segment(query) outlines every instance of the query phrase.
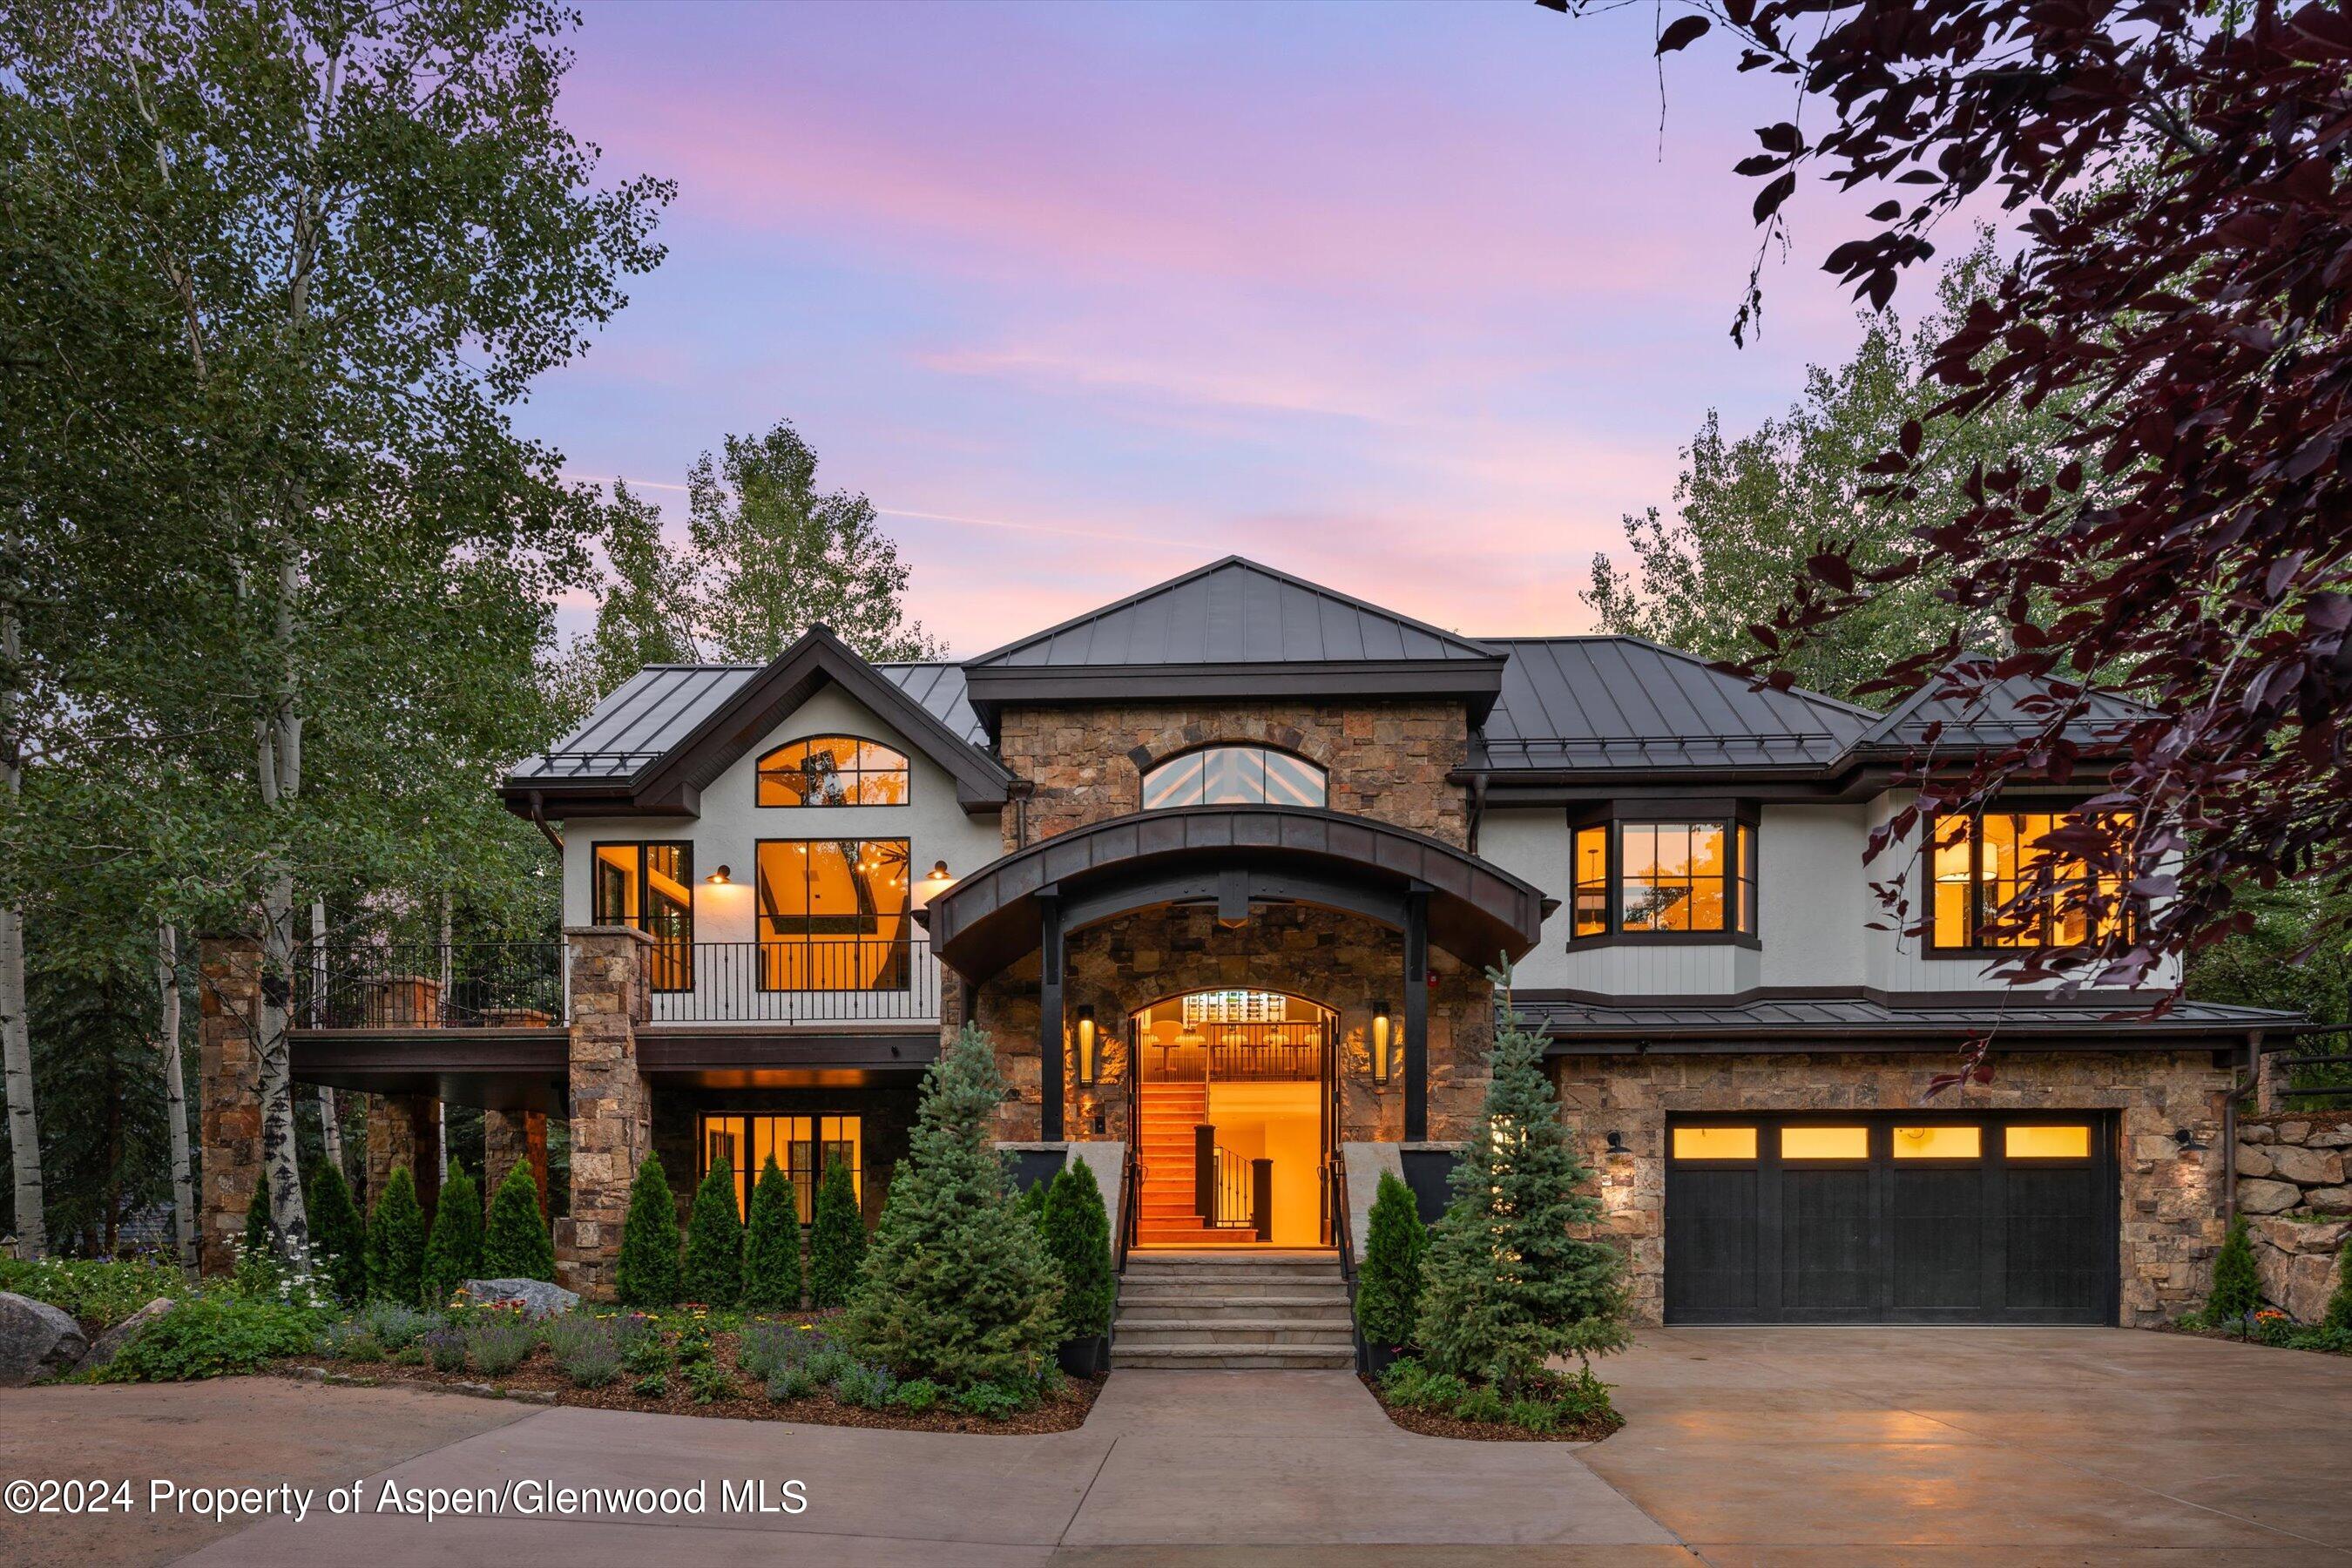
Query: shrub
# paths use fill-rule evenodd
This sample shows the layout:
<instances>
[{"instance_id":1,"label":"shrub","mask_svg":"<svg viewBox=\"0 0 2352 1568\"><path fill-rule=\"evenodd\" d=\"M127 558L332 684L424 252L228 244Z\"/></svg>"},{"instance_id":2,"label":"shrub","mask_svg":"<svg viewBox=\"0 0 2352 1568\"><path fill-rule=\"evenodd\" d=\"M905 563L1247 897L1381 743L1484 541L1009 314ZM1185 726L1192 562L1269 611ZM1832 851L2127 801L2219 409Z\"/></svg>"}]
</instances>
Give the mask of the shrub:
<instances>
[{"instance_id":1,"label":"shrub","mask_svg":"<svg viewBox=\"0 0 2352 1568\"><path fill-rule=\"evenodd\" d=\"M323 1353L340 1360L360 1363L373 1363L384 1360L384 1346L363 1324L354 1320L330 1324L320 1340L320 1348Z\"/></svg>"},{"instance_id":2,"label":"shrub","mask_svg":"<svg viewBox=\"0 0 2352 1568\"><path fill-rule=\"evenodd\" d=\"M897 1381L887 1367L854 1362L851 1366L834 1380L833 1392L841 1402L862 1408L878 1410L887 1406L896 1391Z\"/></svg>"},{"instance_id":3,"label":"shrub","mask_svg":"<svg viewBox=\"0 0 2352 1568\"><path fill-rule=\"evenodd\" d=\"M258 1174L246 1211L241 1250L246 1257L257 1257L269 1254L274 1250L271 1245L270 1211L268 1196L268 1173L266 1166Z\"/></svg>"},{"instance_id":4,"label":"shrub","mask_svg":"<svg viewBox=\"0 0 2352 1568\"><path fill-rule=\"evenodd\" d=\"M1045 1249L1059 1270L1064 1287L1060 1313L1065 1337L1077 1339L1106 1334L1109 1330L1116 1297L1108 1219L1098 1184L1088 1164L1074 1158L1054 1179L1043 1207L1042 1234Z\"/></svg>"},{"instance_id":5,"label":"shrub","mask_svg":"<svg viewBox=\"0 0 2352 1568\"><path fill-rule=\"evenodd\" d=\"M1052 1184L1050 1180L1034 1182L1022 1192L1015 1205L1023 1215L1043 1233L1045 1209Z\"/></svg>"},{"instance_id":6,"label":"shrub","mask_svg":"<svg viewBox=\"0 0 2352 1568\"><path fill-rule=\"evenodd\" d=\"M476 1321L467 1327L467 1351L476 1369L493 1377L512 1372L527 1359L537 1343L538 1334L531 1325L502 1316Z\"/></svg>"},{"instance_id":7,"label":"shrub","mask_svg":"<svg viewBox=\"0 0 2352 1568\"><path fill-rule=\"evenodd\" d=\"M632 1386L631 1392L640 1397L654 1399L666 1398L668 1393L667 1377L658 1372L640 1377Z\"/></svg>"},{"instance_id":8,"label":"shrub","mask_svg":"<svg viewBox=\"0 0 2352 1568\"><path fill-rule=\"evenodd\" d=\"M1453 1405L1450 1413L1454 1419L1467 1422L1486 1424L1498 1423L1504 1419L1508 1404L1493 1384L1483 1384L1473 1387Z\"/></svg>"},{"instance_id":9,"label":"shrub","mask_svg":"<svg viewBox=\"0 0 2352 1568\"><path fill-rule=\"evenodd\" d=\"M679 1244L675 1202L658 1159L649 1155L641 1164L633 1184L615 1275L616 1292L623 1305L658 1308L673 1307L679 1300L680 1276Z\"/></svg>"},{"instance_id":10,"label":"shrub","mask_svg":"<svg viewBox=\"0 0 2352 1568\"><path fill-rule=\"evenodd\" d=\"M1452 1202L1432 1235L1414 1341L1435 1369L1492 1384L1505 1396L1516 1395L1542 1376L1549 1357L1572 1354L1581 1359L1622 1348L1629 1340L1622 1256L1613 1247L1570 1234L1601 1217L1600 1203L1587 1189L1592 1176L1559 1119L1550 1084L1541 1067L1545 1041L1512 1017L1497 1034L1484 1111L1474 1125L1485 1130L1463 1149L1451 1175Z\"/></svg>"},{"instance_id":11,"label":"shrub","mask_svg":"<svg viewBox=\"0 0 2352 1568\"><path fill-rule=\"evenodd\" d=\"M785 1366L803 1361L813 1348L810 1336L789 1325L771 1321L746 1323L739 1337L736 1361L740 1368L749 1375L764 1383Z\"/></svg>"},{"instance_id":12,"label":"shrub","mask_svg":"<svg viewBox=\"0 0 2352 1568\"><path fill-rule=\"evenodd\" d=\"M688 1393L696 1403L708 1405L720 1398L732 1397L737 1392L734 1373L715 1359L702 1359L686 1366L683 1373Z\"/></svg>"},{"instance_id":13,"label":"shrub","mask_svg":"<svg viewBox=\"0 0 2352 1568\"><path fill-rule=\"evenodd\" d=\"M414 1305L421 1300L425 1224L410 1171L404 1166L394 1169L373 1209L368 1238L368 1277L370 1296Z\"/></svg>"},{"instance_id":14,"label":"shrub","mask_svg":"<svg viewBox=\"0 0 2352 1568\"><path fill-rule=\"evenodd\" d=\"M1510 1402L1503 1414L1503 1419L1509 1424L1538 1436L1549 1435L1557 1430L1562 1415L1559 1406L1540 1400L1523 1398Z\"/></svg>"},{"instance_id":15,"label":"shrub","mask_svg":"<svg viewBox=\"0 0 2352 1568\"><path fill-rule=\"evenodd\" d=\"M928 1412L936 1406L941 1396L941 1389L929 1379L918 1378L900 1384L892 1396L892 1403L896 1407L916 1414Z\"/></svg>"},{"instance_id":16,"label":"shrub","mask_svg":"<svg viewBox=\"0 0 2352 1568\"><path fill-rule=\"evenodd\" d=\"M810 1243L809 1283L812 1304L820 1310L843 1306L856 1290L867 1246L867 1237L857 1202L855 1179L845 1163L828 1160L813 1206Z\"/></svg>"},{"instance_id":17,"label":"shrub","mask_svg":"<svg viewBox=\"0 0 2352 1568\"><path fill-rule=\"evenodd\" d=\"M2231 1220L2224 1243L2214 1263L2211 1289L2206 1309L2207 1320L2216 1326L2241 1326L2260 1303L2260 1284L2246 1220L2241 1215Z\"/></svg>"},{"instance_id":18,"label":"shrub","mask_svg":"<svg viewBox=\"0 0 2352 1568\"><path fill-rule=\"evenodd\" d=\"M333 1295L346 1303L357 1303L366 1297L367 1258L367 1232L339 1164L328 1160L321 1163L313 1174L307 1202L314 1258Z\"/></svg>"},{"instance_id":19,"label":"shrub","mask_svg":"<svg viewBox=\"0 0 2352 1568\"><path fill-rule=\"evenodd\" d=\"M793 1187L772 1154L764 1164L751 1195L744 1240L742 1306L749 1311L793 1311L800 1307L803 1290L800 1230Z\"/></svg>"},{"instance_id":20,"label":"shrub","mask_svg":"<svg viewBox=\"0 0 2352 1568\"><path fill-rule=\"evenodd\" d=\"M584 1313L574 1313L551 1321L543 1334L560 1371L578 1388L595 1388L608 1385L617 1378L622 1366L621 1333L611 1320Z\"/></svg>"},{"instance_id":21,"label":"shrub","mask_svg":"<svg viewBox=\"0 0 2352 1568\"><path fill-rule=\"evenodd\" d=\"M272 1300L199 1296L183 1301L132 1339L100 1375L109 1382L185 1381L255 1372L270 1360L310 1352L318 1334L318 1318L313 1312Z\"/></svg>"},{"instance_id":22,"label":"shrub","mask_svg":"<svg viewBox=\"0 0 2352 1568\"><path fill-rule=\"evenodd\" d=\"M830 1385L856 1365L855 1358L837 1347L827 1345L811 1352L804 1363L817 1383Z\"/></svg>"},{"instance_id":23,"label":"shrub","mask_svg":"<svg viewBox=\"0 0 2352 1568\"><path fill-rule=\"evenodd\" d=\"M1032 1398L1024 1389L1005 1384L983 1381L961 1388L951 1397L950 1402L961 1413L992 1420L1003 1420L1029 1407Z\"/></svg>"},{"instance_id":24,"label":"shrub","mask_svg":"<svg viewBox=\"0 0 2352 1568\"><path fill-rule=\"evenodd\" d=\"M185 1297L189 1288L187 1279L176 1269L146 1262L52 1258L26 1260L0 1258L0 1289L51 1304L88 1328L100 1330L114 1326L155 1299Z\"/></svg>"},{"instance_id":25,"label":"shrub","mask_svg":"<svg viewBox=\"0 0 2352 1568\"><path fill-rule=\"evenodd\" d=\"M1410 1188L1393 1173L1382 1172L1370 1212L1364 1259L1359 1274L1355 1306L1356 1321L1366 1343L1391 1348L1410 1344L1413 1339L1428 1239Z\"/></svg>"},{"instance_id":26,"label":"shrub","mask_svg":"<svg viewBox=\"0 0 2352 1568\"><path fill-rule=\"evenodd\" d=\"M2324 1330L2352 1334L2352 1237L2347 1237L2337 1256L2337 1282L2328 1300L2322 1316L2321 1326Z\"/></svg>"},{"instance_id":27,"label":"shrub","mask_svg":"<svg viewBox=\"0 0 2352 1568\"><path fill-rule=\"evenodd\" d=\"M687 1233L683 1289L686 1299L709 1306L732 1306L743 1295L742 1228L737 1206L734 1173L730 1161L723 1154L713 1161L694 1198Z\"/></svg>"},{"instance_id":28,"label":"shrub","mask_svg":"<svg viewBox=\"0 0 2352 1568\"><path fill-rule=\"evenodd\" d=\"M905 1377L927 1377L950 1387L1032 1377L1057 1340L1061 1284L1035 1228L1015 1210L992 1142L993 1115L1004 1091L990 1038L968 1025L928 1072L908 1155L894 1175L881 1225L839 1331L846 1344Z\"/></svg>"},{"instance_id":29,"label":"shrub","mask_svg":"<svg viewBox=\"0 0 2352 1568\"><path fill-rule=\"evenodd\" d=\"M353 1317L353 1321L364 1327L387 1349L394 1352L405 1349L441 1321L435 1316L390 1300L368 1303Z\"/></svg>"},{"instance_id":30,"label":"shrub","mask_svg":"<svg viewBox=\"0 0 2352 1568\"><path fill-rule=\"evenodd\" d=\"M467 1366L467 1337L464 1331L453 1325L445 1325L430 1331L423 1336L421 1342L432 1367L446 1373L463 1372Z\"/></svg>"},{"instance_id":31,"label":"shrub","mask_svg":"<svg viewBox=\"0 0 2352 1568\"><path fill-rule=\"evenodd\" d=\"M776 1403L786 1403L813 1396L824 1385L807 1363L783 1364L770 1377L767 1384L767 1396Z\"/></svg>"},{"instance_id":32,"label":"shrub","mask_svg":"<svg viewBox=\"0 0 2352 1568\"><path fill-rule=\"evenodd\" d=\"M484 1237L484 1220L480 1191L462 1165L453 1163L436 1205L421 1269L422 1300L435 1306L446 1305L465 1280L480 1277Z\"/></svg>"},{"instance_id":33,"label":"shrub","mask_svg":"<svg viewBox=\"0 0 2352 1568\"><path fill-rule=\"evenodd\" d=\"M631 1335L625 1332L622 1338L622 1355L624 1363L629 1371L642 1373L666 1371L677 1362L677 1354L669 1342L657 1331Z\"/></svg>"},{"instance_id":34,"label":"shrub","mask_svg":"<svg viewBox=\"0 0 2352 1568\"><path fill-rule=\"evenodd\" d=\"M492 1279L525 1279L552 1282L555 1279L555 1262L551 1241L534 1173L528 1162L519 1162L502 1181L493 1197L480 1262L481 1277Z\"/></svg>"}]
</instances>

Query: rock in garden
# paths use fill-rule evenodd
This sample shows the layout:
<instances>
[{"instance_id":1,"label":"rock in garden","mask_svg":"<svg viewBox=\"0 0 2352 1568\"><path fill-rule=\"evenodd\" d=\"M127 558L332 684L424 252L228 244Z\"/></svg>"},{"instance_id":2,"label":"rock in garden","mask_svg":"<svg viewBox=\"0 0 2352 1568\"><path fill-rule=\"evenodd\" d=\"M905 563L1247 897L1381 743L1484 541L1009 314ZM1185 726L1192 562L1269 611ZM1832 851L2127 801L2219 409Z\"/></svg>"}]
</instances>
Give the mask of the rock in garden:
<instances>
[{"instance_id":1,"label":"rock in garden","mask_svg":"<svg viewBox=\"0 0 2352 1568\"><path fill-rule=\"evenodd\" d=\"M475 1301L522 1300L526 1316L533 1321L569 1312L577 1306L581 1299L578 1294L549 1282L518 1279L470 1279L463 1283L464 1291Z\"/></svg>"},{"instance_id":2,"label":"rock in garden","mask_svg":"<svg viewBox=\"0 0 2352 1568\"><path fill-rule=\"evenodd\" d=\"M2295 1206L2302 1201L2301 1189L2292 1183L2269 1180L2250 1179L2241 1181L2237 1186L2240 1211L2252 1215L2280 1213Z\"/></svg>"},{"instance_id":3,"label":"rock in garden","mask_svg":"<svg viewBox=\"0 0 2352 1568\"><path fill-rule=\"evenodd\" d=\"M173 1298L160 1298L152 1301L100 1335L80 1364L80 1371L96 1371L105 1368L140 1331L172 1310L176 1304Z\"/></svg>"},{"instance_id":4,"label":"rock in garden","mask_svg":"<svg viewBox=\"0 0 2352 1568\"><path fill-rule=\"evenodd\" d=\"M0 1291L0 1387L20 1387L44 1377L61 1375L73 1370L88 1348L89 1342L71 1317L53 1306L12 1293Z\"/></svg>"}]
</instances>

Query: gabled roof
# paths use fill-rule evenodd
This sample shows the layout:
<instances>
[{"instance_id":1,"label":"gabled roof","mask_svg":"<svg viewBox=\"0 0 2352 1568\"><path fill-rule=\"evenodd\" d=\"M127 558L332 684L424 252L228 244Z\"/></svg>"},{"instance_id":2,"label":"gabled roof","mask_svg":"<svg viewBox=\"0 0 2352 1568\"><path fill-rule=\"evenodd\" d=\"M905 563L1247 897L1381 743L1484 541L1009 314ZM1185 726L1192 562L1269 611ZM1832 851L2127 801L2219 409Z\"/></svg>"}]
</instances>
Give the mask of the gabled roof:
<instances>
[{"instance_id":1,"label":"gabled roof","mask_svg":"<svg viewBox=\"0 0 2352 1568\"><path fill-rule=\"evenodd\" d=\"M1211 697L1459 697L1481 719L1498 688L1505 657L1481 643L1237 556L1229 556L968 660L963 666L973 708L990 727L1003 704Z\"/></svg>"},{"instance_id":2,"label":"gabled roof","mask_svg":"<svg viewBox=\"0 0 2352 1568\"><path fill-rule=\"evenodd\" d=\"M1992 655L1978 652L1962 655L1881 718L1858 740L1858 750L1910 752L1930 746L1966 750L2011 746L2042 731L2054 692L2051 682L2017 674L1961 693L1948 689L1955 678L1975 683L1997 662ZM2085 744L2114 740L2116 728L2157 717L2155 710L2114 693L2095 689L2083 693L2081 712L2068 727Z\"/></svg>"},{"instance_id":3,"label":"gabled roof","mask_svg":"<svg viewBox=\"0 0 2352 1568\"><path fill-rule=\"evenodd\" d=\"M696 814L699 792L825 684L836 684L956 780L959 801L971 812L993 810L1004 801L1011 775L975 742L979 731L955 667L934 664L870 666L822 626L813 627L769 665L655 666L638 673L599 705L578 729L548 750L516 765L500 787L510 808L528 813Z\"/></svg>"}]
</instances>

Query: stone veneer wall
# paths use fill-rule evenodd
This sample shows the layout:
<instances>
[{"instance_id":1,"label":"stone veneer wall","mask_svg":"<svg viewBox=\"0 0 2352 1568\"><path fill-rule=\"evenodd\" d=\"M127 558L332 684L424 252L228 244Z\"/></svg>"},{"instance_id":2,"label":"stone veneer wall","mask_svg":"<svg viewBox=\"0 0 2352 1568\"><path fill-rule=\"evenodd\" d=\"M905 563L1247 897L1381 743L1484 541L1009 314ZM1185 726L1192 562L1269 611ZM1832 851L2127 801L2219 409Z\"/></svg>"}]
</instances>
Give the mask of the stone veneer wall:
<instances>
[{"instance_id":1,"label":"stone veneer wall","mask_svg":"<svg viewBox=\"0 0 2352 1568\"><path fill-rule=\"evenodd\" d=\"M366 1097L366 1188L364 1197L369 1212L384 1192L394 1169L408 1168L420 1204L429 1219L437 1205L440 1169L439 1122L435 1099L430 1096L374 1094Z\"/></svg>"},{"instance_id":2,"label":"stone veneer wall","mask_svg":"<svg viewBox=\"0 0 2352 1568\"><path fill-rule=\"evenodd\" d=\"M910 1083L903 1087L719 1090L677 1089L655 1091L652 1114L654 1146L677 1200L681 1227L688 1222L693 1195L700 1178L698 1121L703 1111L740 1114L852 1115L860 1117L864 1170L861 1209L869 1229L878 1222L893 1167L907 1156L920 1089Z\"/></svg>"},{"instance_id":3,"label":"stone veneer wall","mask_svg":"<svg viewBox=\"0 0 2352 1568\"><path fill-rule=\"evenodd\" d=\"M652 1148L649 1090L636 1066L635 1026L648 1016L649 1000L642 963L651 937L629 927L566 927L570 956L570 1213L554 1226L554 1240L562 1282L588 1298L610 1300L631 1184L636 1168Z\"/></svg>"},{"instance_id":4,"label":"stone veneer wall","mask_svg":"<svg viewBox=\"0 0 2352 1568\"><path fill-rule=\"evenodd\" d=\"M2122 1323L2158 1327L2202 1304L2222 1232L2221 1120L2231 1075L2205 1051L2188 1052L2014 1054L1999 1058L1993 1084L1970 1090L1965 1101L1937 1100L1935 1109L2118 1110L2120 1117ZM1582 1139L1589 1162L1600 1173L1607 1231L1628 1247L1637 1322L1658 1323L1664 1304L1664 1117L1671 1111L1895 1110L1921 1104L1930 1078L1950 1068L1948 1058L1932 1054L1576 1057L1554 1058L1563 1119ZM1605 1149L1610 1131L1620 1131L1633 1153L1611 1157ZM2184 1126L2205 1149L2183 1152L2171 1134Z\"/></svg>"},{"instance_id":5,"label":"stone veneer wall","mask_svg":"<svg viewBox=\"0 0 2352 1568\"><path fill-rule=\"evenodd\" d=\"M205 937L199 942L199 1138L202 1155L202 1187L197 1205L199 1256L205 1274L225 1274L232 1268L260 1167L260 1107L257 1052L261 951L250 939Z\"/></svg>"}]
</instances>

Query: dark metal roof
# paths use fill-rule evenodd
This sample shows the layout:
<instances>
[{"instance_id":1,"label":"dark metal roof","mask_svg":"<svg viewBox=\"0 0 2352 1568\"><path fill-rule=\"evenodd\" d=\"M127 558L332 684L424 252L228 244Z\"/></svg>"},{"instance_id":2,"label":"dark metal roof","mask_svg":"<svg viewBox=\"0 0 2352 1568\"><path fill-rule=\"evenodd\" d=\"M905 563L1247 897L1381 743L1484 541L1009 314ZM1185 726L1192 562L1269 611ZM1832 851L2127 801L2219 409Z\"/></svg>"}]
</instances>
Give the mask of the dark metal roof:
<instances>
[{"instance_id":1,"label":"dark metal roof","mask_svg":"<svg viewBox=\"0 0 2352 1568\"><path fill-rule=\"evenodd\" d=\"M1963 656L1873 724L1858 743L1861 748L1910 752L1928 748L1966 750L2008 747L2041 732L2059 700L2051 684L2021 675L1987 682L1993 656L1979 653ZM2120 727L2157 717L2156 710L2109 691L2092 689L2082 694L2082 714L2069 724L2070 732L2087 744L2116 742Z\"/></svg>"},{"instance_id":2,"label":"dark metal roof","mask_svg":"<svg viewBox=\"0 0 2352 1568\"><path fill-rule=\"evenodd\" d=\"M1581 995L1522 992L1513 994L1515 1012L1552 1040L1550 1054L1663 1048L1854 1049L1858 1041L1949 1043L1972 1035L1990 1035L1995 1042L2053 1042L2163 1048L2210 1042L2242 1045L2251 1032L2289 1033L2305 1023L2300 1015L2227 1004L2183 1001L2151 1019L2152 997L2066 1001L2023 992L1995 992L1975 998L1756 994L1738 997L1603 1001Z\"/></svg>"}]
</instances>

